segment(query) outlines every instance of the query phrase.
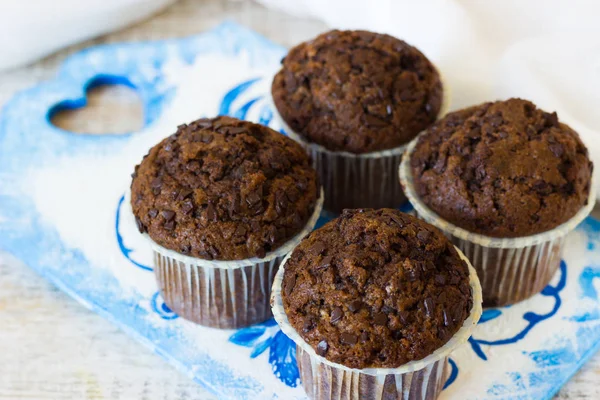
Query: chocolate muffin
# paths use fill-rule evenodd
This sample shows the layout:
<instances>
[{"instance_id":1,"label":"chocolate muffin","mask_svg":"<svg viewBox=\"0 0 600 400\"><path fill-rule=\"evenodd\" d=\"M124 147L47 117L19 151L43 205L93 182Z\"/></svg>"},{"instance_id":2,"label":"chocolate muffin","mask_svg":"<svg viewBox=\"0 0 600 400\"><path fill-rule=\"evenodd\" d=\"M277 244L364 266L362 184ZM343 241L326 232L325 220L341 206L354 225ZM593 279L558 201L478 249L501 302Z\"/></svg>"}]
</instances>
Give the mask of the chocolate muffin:
<instances>
[{"instance_id":1,"label":"chocolate muffin","mask_svg":"<svg viewBox=\"0 0 600 400\"><path fill-rule=\"evenodd\" d=\"M325 192L325 210L338 214L346 208L396 208L407 202L395 173L400 164L405 144L433 122L447 105L443 98L443 88L438 72L428 59L415 48L392 36L364 31L341 31L333 30L292 48L282 62L282 68L274 77L271 93L276 110L275 116L283 126L288 135L306 147L320 178Z\"/></svg>"},{"instance_id":2,"label":"chocolate muffin","mask_svg":"<svg viewBox=\"0 0 600 400\"><path fill-rule=\"evenodd\" d=\"M298 144L267 127L227 117L202 119L178 127L177 132L153 147L135 171L131 187L131 204L140 232L146 232L157 244L185 255L211 260L234 260L261 257L280 246L299 232L305 225L313 212L318 195L316 174L309 164L308 156Z\"/></svg>"},{"instance_id":3,"label":"chocolate muffin","mask_svg":"<svg viewBox=\"0 0 600 400\"><path fill-rule=\"evenodd\" d=\"M420 138L411 155L412 176L418 196L432 210L448 221L469 231L493 237L521 237L551 230L573 217L588 201L593 166L586 148L575 131L559 121L557 114L544 112L528 101L520 99L511 99L504 101L490 102L452 113L436 123Z\"/></svg>"},{"instance_id":4,"label":"chocolate muffin","mask_svg":"<svg viewBox=\"0 0 600 400\"><path fill-rule=\"evenodd\" d=\"M283 304L289 322L305 341L313 347L318 354L333 362L352 368L396 368L408 362L426 357L445 344L460 328L471 312L473 300L469 277L469 268L449 241L434 227L409 215L390 209L375 210L345 210L341 217L313 232L298 245L286 263L281 291Z\"/></svg>"},{"instance_id":5,"label":"chocolate muffin","mask_svg":"<svg viewBox=\"0 0 600 400\"><path fill-rule=\"evenodd\" d=\"M435 121L442 104L442 86L439 74L433 65L420 51L401 40L388 35L364 31L343 31L333 30L292 48L282 62L282 68L275 77L272 84L272 96L278 111L290 128L310 142L319 144L332 151L345 151L358 154L394 148L406 143Z\"/></svg>"}]
</instances>

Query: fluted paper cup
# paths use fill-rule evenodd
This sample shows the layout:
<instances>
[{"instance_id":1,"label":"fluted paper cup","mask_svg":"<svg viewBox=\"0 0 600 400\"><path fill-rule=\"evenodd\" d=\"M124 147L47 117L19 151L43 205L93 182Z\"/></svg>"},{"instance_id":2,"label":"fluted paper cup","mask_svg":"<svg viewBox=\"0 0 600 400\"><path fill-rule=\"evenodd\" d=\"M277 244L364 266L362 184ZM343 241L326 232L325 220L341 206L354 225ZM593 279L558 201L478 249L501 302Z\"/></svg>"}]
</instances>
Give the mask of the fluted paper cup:
<instances>
[{"instance_id":1,"label":"fluted paper cup","mask_svg":"<svg viewBox=\"0 0 600 400\"><path fill-rule=\"evenodd\" d=\"M595 186L592 181L587 204L578 211L571 219L551 230L530 236L511 238L499 238L482 235L467 231L443 219L428 207L419 197L414 186L410 161L410 156L418 140L418 136L409 145L399 169L399 176L404 192L415 210L416 215L444 232L452 241L470 260L479 275L484 294L483 301L485 307L493 307L509 305L526 299L540 292L550 281L559 267L566 236L578 226L591 212L595 203Z\"/></svg>"},{"instance_id":2,"label":"fluted paper cup","mask_svg":"<svg viewBox=\"0 0 600 400\"><path fill-rule=\"evenodd\" d=\"M323 202L323 189L317 200L314 211L303 229L285 244L261 258L256 257L242 260L223 261L219 260L208 260L184 255L161 246L152 240L147 233L142 234L148 241L154 253L154 271L161 294L168 307L181 317L204 326L226 329L236 329L265 321L272 317L269 300L273 279L282 260L306 235L312 231L321 213Z\"/></svg>"},{"instance_id":3,"label":"fluted paper cup","mask_svg":"<svg viewBox=\"0 0 600 400\"><path fill-rule=\"evenodd\" d=\"M285 121L280 115L271 97L271 105L275 118L284 129L288 136L300 144L306 149L319 176L325 192L324 210L338 214L347 208L397 208L407 201L397 180L396 172L401 161L406 145L386 150L361 154L356 154L344 151L331 151L318 144L309 142L289 127ZM437 117L439 119L447 113L450 102L450 89L442 79L443 91L443 97L441 107Z\"/></svg>"},{"instance_id":4,"label":"fluted paper cup","mask_svg":"<svg viewBox=\"0 0 600 400\"><path fill-rule=\"evenodd\" d=\"M332 362L321 356L302 338L289 322L284 309L281 293L285 265L290 255L285 258L274 280L271 299L273 316L282 330L296 345L296 357L304 390L311 400L379 400L392 399L415 400L432 400L437 398L447 379L449 355L469 339L482 314L482 298L481 287L476 272L462 252L457 249L460 256L468 265L473 304L469 315L457 333L452 336L448 342L423 359L412 361L396 368L378 368L354 369Z\"/></svg>"}]
</instances>

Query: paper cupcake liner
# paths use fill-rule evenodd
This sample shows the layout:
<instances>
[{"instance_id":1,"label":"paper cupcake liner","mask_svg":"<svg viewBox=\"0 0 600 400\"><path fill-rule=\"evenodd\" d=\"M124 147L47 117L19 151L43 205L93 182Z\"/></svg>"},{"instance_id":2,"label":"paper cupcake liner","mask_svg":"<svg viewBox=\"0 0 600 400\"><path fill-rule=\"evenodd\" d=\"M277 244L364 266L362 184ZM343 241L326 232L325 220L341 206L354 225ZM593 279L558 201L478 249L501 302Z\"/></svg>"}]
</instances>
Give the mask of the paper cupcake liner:
<instances>
[{"instance_id":1,"label":"paper cupcake liner","mask_svg":"<svg viewBox=\"0 0 600 400\"><path fill-rule=\"evenodd\" d=\"M309 399L330 400L351 400L355 399L368 400L403 399L424 399L431 400L436 399L442 390L447 378L447 357L429 364L420 370L401 374L392 374L375 376L336 368L320 362L317 358L312 357L299 346L297 346L296 356L304 389Z\"/></svg>"},{"instance_id":2,"label":"paper cupcake liner","mask_svg":"<svg viewBox=\"0 0 600 400\"><path fill-rule=\"evenodd\" d=\"M461 251L457 249L460 256L468 265L473 304L469 315L457 333L452 336L448 342L423 359L412 361L396 368L378 368L354 369L328 360L318 355L315 351L296 331L289 322L284 309L281 293L284 271L289 255L284 259L273 283L271 303L274 317L281 329L296 345L296 356L303 386L309 398L316 400L359 400L366 399L381 400L388 399L425 400L435 399L443 388L446 378L448 356L467 341L481 316L482 310L482 295L480 283L475 270Z\"/></svg>"},{"instance_id":3,"label":"paper cupcake liner","mask_svg":"<svg viewBox=\"0 0 600 400\"><path fill-rule=\"evenodd\" d=\"M589 202L570 219L552 230L529 236L512 238L498 238L477 234L456 226L440 217L422 202L415 190L410 163L410 155L418 140L418 136L409 145L399 169L399 176L404 192L415 210L416 215L444 232L452 241L471 261L479 276L484 294L483 302L486 307L510 305L526 299L541 291L549 283L560 264L563 246L567 235L577 227L591 212L595 203L594 182L590 185Z\"/></svg>"},{"instance_id":4,"label":"paper cupcake liner","mask_svg":"<svg viewBox=\"0 0 600 400\"><path fill-rule=\"evenodd\" d=\"M315 205L315 209L302 231L276 250L268 253L264 258L253 258L242 260L223 261L219 260L207 260L180 254L157 244L148 235L144 234L154 252L154 270L160 291L167 306L179 316L186 319L205 326L226 329L236 329L259 323L271 318L270 295L273 279L281 261L314 227L321 213L323 202L323 189Z\"/></svg>"},{"instance_id":5,"label":"paper cupcake liner","mask_svg":"<svg viewBox=\"0 0 600 400\"><path fill-rule=\"evenodd\" d=\"M303 137L290 128L280 115L271 98L271 105L276 119L284 129L288 136L303 146L307 151L319 176L325 192L324 210L338 214L345 208L397 208L406 202L406 198L397 180L396 172L401 162L406 145L386 150L362 154L356 154L344 151L331 151L320 145L306 141ZM446 114L450 103L450 90L443 80L443 98L438 118Z\"/></svg>"}]
</instances>

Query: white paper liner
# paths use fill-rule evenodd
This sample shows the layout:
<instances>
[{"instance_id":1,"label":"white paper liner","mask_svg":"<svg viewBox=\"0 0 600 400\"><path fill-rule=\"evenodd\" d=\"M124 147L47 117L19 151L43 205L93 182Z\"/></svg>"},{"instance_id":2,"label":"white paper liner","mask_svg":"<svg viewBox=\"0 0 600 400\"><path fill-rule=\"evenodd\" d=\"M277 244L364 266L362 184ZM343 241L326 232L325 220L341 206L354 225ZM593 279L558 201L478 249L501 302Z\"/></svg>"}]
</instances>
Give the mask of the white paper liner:
<instances>
[{"instance_id":1,"label":"white paper liner","mask_svg":"<svg viewBox=\"0 0 600 400\"><path fill-rule=\"evenodd\" d=\"M472 292L473 305L469 315L459 330L452 336L448 342L423 359L411 361L397 368L376 368L356 369L332 362L317 354L311 345L304 341L289 322L284 309L281 292L286 263L292 253L288 254L282 262L273 284L271 298L271 304L273 315L281 329L302 351L306 353L319 364L338 370L374 376L400 375L418 371L432 364L443 360L451 353L467 341L471 335L482 314L482 297L481 286L476 272L468 260L460 250L456 248L459 255L467 264L469 269L469 282Z\"/></svg>"},{"instance_id":2,"label":"white paper liner","mask_svg":"<svg viewBox=\"0 0 600 400\"><path fill-rule=\"evenodd\" d=\"M313 213L302 230L285 244L274 251L267 253L263 259L255 257L243 260L224 261L220 260L206 260L181 254L156 244L146 232L144 235L154 252L154 271L161 294L169 308L181 317L205 326L227 329L237 329L267 320L271 317L270 302L270 292L275 273L281 261L314 227L321 213L323 202L322 188ZM129 196L125 199L131 211Z\"/></svg>"},{"instance_id":3,"label":"white paper liner","mask_svg":"<svg viewBox=\"0 0 600 400\"><path fill-rule=\"evenodd\" d=\"M420 199L415 190L410 163L411 154L421 135L418 135L408 146L405 154L399 168L399 177L405 194L420 217L445 232L457 238L490 248L522 248L536 245L556 239L565 236L576 228L591 212L595 204L595 174L592 175L592 180L587 204L580 209L572 218L555 228L548 231L528 236L512 238L499 238L487 236L470 232L451 223L443 219L425 205Z\"/></svg>"},{"instance_id":4,"label":"white paper liner","mask_svg":"<svg viewBox=\"0 0 600 400\"><path fill-rule=\"evenodd\" d=\"M304 389L310 399L317 400L387 400L391 399L416 400L435 400L442 391L448 377L448 366L447 357L429 364L420 370L398 375L393 374L373 376L354 371L350 372L345 370L323 364L316 358L312 357L297 345L296 357Z\"/></svg>"},{"instance_id":5,"label":"white paper liner","mask_svg":"<svg viewBox=\"0 0 600 400\"><path fill-rule=\"evenodd\" d=\"M536 245L519 248L490 248L454 237L450 238L464 253L471 261L479 276L484 296L484 307L501 306L513 304L526 299L540 292L551 280L560 265L562 250L566 237L562 236Z\"/></svg>"},{"instance_id":6,"label":"white paper liner","mask_svg":"<svg viewBox=\"0 0 600 400\"><path fill-rule=\"evenodd\" d=\"M183 318L205 326L226 329L237 329L259 323L271 318L269 303L271 285L278 267L284 256L234 269L217 268L184 263L154 251L154 272L163 299L170 309Z\"/></svg>"},{"instance_id":7,"label":"white paper liner","mask_svg":"<svg viewBox=\"0 0 600 400\"><path fill-rule=\"evenodd\" d=\"M326 195L324 209L338 214L345 208L382 208L386 207L391 208L398 207L405 203L406 199L397 181L396 170L401 161L406 145L401 146L391 149L361 154L356 154L345 151L331 151L318 144L309 142L289 127L276 108L271 95L269 95L269 101L275 118L284 129L288 136L303 146L311 157L314 167L318 173ZM440 74L442 80L443 92L442 102L437 118L439 119L447 113L450 103L450 90Z\"/></svg>"}]
</instances>

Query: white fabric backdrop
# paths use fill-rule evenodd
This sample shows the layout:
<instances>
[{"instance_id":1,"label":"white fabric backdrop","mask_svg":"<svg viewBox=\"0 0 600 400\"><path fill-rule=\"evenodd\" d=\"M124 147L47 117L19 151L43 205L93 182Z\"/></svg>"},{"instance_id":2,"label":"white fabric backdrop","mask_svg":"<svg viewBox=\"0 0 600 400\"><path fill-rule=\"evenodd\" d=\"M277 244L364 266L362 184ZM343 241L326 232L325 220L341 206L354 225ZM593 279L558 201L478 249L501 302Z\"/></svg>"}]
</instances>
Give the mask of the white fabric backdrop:
<instances>
[{"instance_id":1,"label":"white fabric backdrop","mask_svg":"<svg viewBox=\"0 0 600 400\"><path fill-rule=\"evenodd\" d=\"M589 149L596 167L600 169L600 1L593 0L357 0L258 0L268 6L280 8L292 14L320 18L332 27L346 29L365 29L392 34L418 47L438 66L452 90L452 110L485 101L517 96L529 99L548 111L556 110L561 120L566 122L579 132Z\"/></svg>"},{"instance_id":2,"label":"white fabric backdrop","mask_svg":"<svg viewBox=\"0 0 600 400\"><path fill-rule=\"evenodd\" d=\"M144 19L176 0L0 0L0 70L15 67L35 60L66 46L115 30Z\"/></svg>"}]
</instances>

